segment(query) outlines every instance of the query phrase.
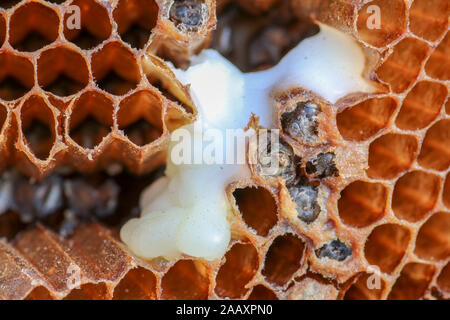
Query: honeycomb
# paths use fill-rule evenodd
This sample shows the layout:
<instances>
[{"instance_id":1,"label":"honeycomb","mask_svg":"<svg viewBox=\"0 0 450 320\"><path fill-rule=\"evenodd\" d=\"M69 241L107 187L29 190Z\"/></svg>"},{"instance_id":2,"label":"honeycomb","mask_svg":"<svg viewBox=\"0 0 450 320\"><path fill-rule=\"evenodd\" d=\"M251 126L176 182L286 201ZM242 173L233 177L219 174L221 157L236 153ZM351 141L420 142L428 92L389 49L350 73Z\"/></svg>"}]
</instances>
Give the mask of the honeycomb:
<instances>
[{"instance_id":1,"label":"honeycomb","mask_svg":"<svg viewBox=\"0 0 450 320\"><path fill-rule=\"evenodd\" d=\"M310 92L298 89L278 98L279 127L282 131L288 165L279 177L264 177L254 167L255 177L251 182L230 185L229 192L235 215L232 226L233 238L224 259L212 262L186 257L171 261L160 259L145 261L135 256L120 242L117 229L102 223L85 223L65 237L42 224L28 228L19 227L20 232L0 241L0 299L413 299L450 299L450 112L449 91L450 69L449 3L445 0L289 0L255 0L217 1L218 20L216 33L211 37L216 24L216 3L211 0L114 0L110 1L78 0L71 1L11 0L0 3L0 163L3 169L14 167L37 181L46 179L67 166L88 175L118 162L137 175L151 172L163 164L170 132L195 118L196 110L185 88L179 84L163 60L169 60L179 67L188 67L190 56L212 44L244 71L270 67L295 43L312 34L300 21L310 18L330 25L352 35L366 49L368 75L381 85L377 93L346 97L332 106ZM67 28L71 3L81 7L81 31ZM366 23L371 5L379 6L382 22L380 29L369 29ZM219 40L229 32L240 34L229 49ZM7 219L0 221L2 236L14 227ZM368 284L375 274L380 286L369 290ZM254 17L256 27L249 25L248 17Z\"/></svg>"}]
</instances>

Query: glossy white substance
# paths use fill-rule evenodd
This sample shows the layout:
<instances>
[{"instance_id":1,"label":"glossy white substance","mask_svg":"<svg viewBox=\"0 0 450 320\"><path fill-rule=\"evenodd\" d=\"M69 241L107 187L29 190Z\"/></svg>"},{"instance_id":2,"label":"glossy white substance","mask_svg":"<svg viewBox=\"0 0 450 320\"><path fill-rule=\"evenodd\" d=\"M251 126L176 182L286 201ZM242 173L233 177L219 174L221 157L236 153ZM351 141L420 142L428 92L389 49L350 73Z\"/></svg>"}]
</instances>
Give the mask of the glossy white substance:
<instances>
[{"instance_id":1,"label":"glossy white substance","mask_svg":"<svg viewBox=\"0 0 450 320\"><path fill-rule=\"evenodd\" d=\"M272 94L287 89L300 86L316 93L332 103L350 93L357 92L370 92L374 88L362 77L365 61L364 53L352 38L336 30L324 25L320 25L321 31L316 35L303 41L283 58L278 65L268 70L254 73L243 74L236 67L214 50L205 50L198 56L193 58L192 65L187 71L173 69L181 83L190 84L190 90L200 114L196 123L182 127L173 132L171 145L168 154L166 176L160 179L145 190L141 196L142 217L129 220L121 230L121 238L138 256L149 259L161 256L170 259L184 254L209 260L219 259L225 254L230 238L230 225L227 218L232 212L226 195L226 188L230 183L250 176L248 164L184 164L174 163L179 138L187 133L191 140L203 145L192 150L192 158L201 159L208 144L202 130L214 128L225 138L225 130L243 128L247 125L252 112L261 118L259 124L267 128L275 127L275 112L272 102ZM222 151L226 156L231 150L226 145Z\"/></svg>"}]
</instances>

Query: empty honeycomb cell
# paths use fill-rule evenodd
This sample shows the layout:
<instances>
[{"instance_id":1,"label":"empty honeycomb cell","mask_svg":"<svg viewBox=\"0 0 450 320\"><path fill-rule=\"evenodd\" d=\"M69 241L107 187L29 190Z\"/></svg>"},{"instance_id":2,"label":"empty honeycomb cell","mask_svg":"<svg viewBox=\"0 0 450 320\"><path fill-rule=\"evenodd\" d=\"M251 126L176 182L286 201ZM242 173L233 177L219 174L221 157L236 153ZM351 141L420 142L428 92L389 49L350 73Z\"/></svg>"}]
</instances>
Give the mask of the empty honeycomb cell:
<instances>
[{"instance_id":1,"label":"empty honeycomb cell","mask_svg":"<svg viewBox=\"0 0 450 320\"><path fill-rule=\"evenodd\" d=\"M450 32L445 37L441 42L437 48L433 51L425 67L425 71L430 77L441 80L450 80Z\"/></svg>"},{"instance_id":2,"label":"empty honeycomb cell","mask_svg":"<svg viewBox=\"0 0 450 320\"><path fill-rule=\"evenodd\" d=\"M6 22L4 16L0 14L0 47L2 46L6 38Z\"/></svg>"},{"instance_id":3,"label":"empty honeycomb cell","mask_svg":"<svg viewBox=\"0 0 450 320\"><path fill-rule=\"evenodd\" d=\"M20 51L30 52L38 50L58 39L59 19L58 14L50 7L42 3L34 2L28 2L16 9L10 19L9 26L9 42L12 47Z\"/></svg>"},{"instance_id":4,"label":"empty honeycomb cell","mask_svg":"<svg viewBox=\"0 0 450 320\"><path fill-rule=\"evenodd\" d=\"M257 285L252 288L252 291L248 298L248 300L279 300L274 292L263 285Z\"/></svg>"},{"instance_id":5,"label":"empty honeycomb cell","mask_svg":"<svg viewBox=\"0 0 450 320\"><path fill-rule=\"evenodd\" d=\"M112 28L106 8L93 0L76 0L71 2L71 5L79 6L81 15L80 18L80 29L76 24L77 21L73 21L75 12L71 11L67 12L64 17L64 34L65 38L83 49L90 49L95 47L105 40L108 39L112 32Z\"/></svg>"},{"instance_id":6,"label":"empty honeycomb cell","mask_svg":"<svg viewBox=\"0 0 450 320\"><path fill-rule=\"evenodd\" d=\"M339 217L348 225L358 227L364 227L369 225L382 218L385 212L388 191L387 191L386 187L379 183L372 183L360 181L356 181L348 185L341 193L341 197L338 201Z\"/></svg>"},{"instance_id":7,"label":"empty honeycomb cell","mask_svg":"<svg viewBox=\"0 0 450 320\"><path fill-rule=\"evenodd\" d=\"M351 285L344 295L344 300L380 300L382 296L382 293L386 285L384 280L377 275L368 273L364 273L359 276L357 281Z\"/></svg>"},{"instance_id":8,"label":"empty honeycomb cell","mask_svg":"<svg viewBox=\"0 0 450 320\"><path fill-rule=\"evenodd\" d=\"M338 128L344 139L358 141L366 140L377 133L388 125L388 123L397 107L397 101L390 97L384 97L382 98L372 98L364 101L352 107L345 110L337 115L336 119Z\"/></svg>"},{"instance_id":9,"label":"empty honeycomb cell","mask_svg":"<svg viewBox=\"0 0 450 320\"><path fill-rule=\"evenodd\" d=\"M447 0L414 0L409 12L410 22L409 27L412 32L418 36L430 41L437 41L447 29L448 25L448 19L450 12L450 7Z\"/></svg>"},{"instance_id":10,"label":"empty honeycomb cell","mask_svg":"<svg viewBox=\"0 0 450 320\"><path fill-rule=\"evenodd\" d=\"M426 81L421 81L415 85L404 100L401 108L396 120L397 127L406 130L415 130L424 128L428 125L440 114L441 108L448 94L446 86L443 85L436 82Z\"/></svg>"},{"instance_id":11,"label":"empty honeycomb cell","mask_svg":"<svg viewBox=\"0 0 450 320\"><path fill-rule=\"evenodd\" d=\"M31 291L25 299L26 300L54 300L54 298L46 288L42 286L38 286Z\"/></svg>"},{"instance_id":12,"label":"empty honeycomb cell","mask_svg":"<svg viewBox=\"0 0 450 320\"><path fill-rule=\"evenodd\" d=\"M380 79L389 83L392 89L396 93L401 93L410 87L417 78L420 72L422 65L428 54L429 48L426 43L417 39L407 38L401 41L394 47L394 51L380 67L377 71L377 73Z\"/></svg>"},{"instance_id":13,"label":"empty honeycomb cell","mask_svg":"<svg viewBox=\"0 0 450 320\"><path fill-rule=\"evenodd\" d=\"M34 85L34 68L32 63L27 58L9 53L3 51L0 55L0 98L8 101L18 99L27 93Z\"/></svg>"},{"instance_id":14,"label":"empty honeycomb cell","mask_svg":"<svg viewBox=\"0 0 450 320\"><path fill-rule=\"evenodd\" d=\"M442 120L434 124L426 133L418 159L419 164L424 167L441 171L442 170L446 170L450 165L450 120Z\"/></svg>"},{"instance_id":15,"label":"empty honeycomb cell","mask_svg":"<svg viewBox=\"0 0 450 320\"><path fill-rule=\"evenodd\" d=\"M47 105L46 101L42 97L33 95L25 101L20 111L20 116L22 131L25 137L26 143L36 157L41 160L47 159L54 144L56 136L55 127L55 118L53 113Z\"/></svg>"},{"instance_id":16,"label":"empty honeycomb cell","mask_svg":"<svg viewBox=\"0 0 450 320\"><path fill-rule=\"evenodd\" d=\"M305 246L302 240L291 234L285 234L276 238L271 245L266 255L264 265L262 272L266 279L271 282L281 286L288 282L296 271L300 268Z\"/></svg>"},{"instance_id":17,"label":"empty honeycomb cell","mask_svg":"<svg viewBox=\"0 0 450 320\"><path fill-rule=\"evenodd\" d=\"M421 258L433 261L447 259L450 255L450 213L446 212L440 212L431 216L424 225L420 228L416 241L415 253Z\"/></svg>"},{"instance_id":18,"label":"empty honeycomb cell","mask_svg":"<svg viewBox=\"0 0 450 320\"><path fill-rule=\"evenodd\" d=\"M444 205L445 205L450 208L450 173L449 173L446 178L444 185L443 194L443 201Z\"/></svg>"},{"instance_id":19,"label":"empty honeycomb cell","mask_svg":"<svg viewBox=\"0 0 450 320\"><path fill-rule=\"evenodd\" d=\"M193 300L206 299L208 296L209 280L203 266L191 260L180 260L172 266L162 279L162 299L181 300Z\"/></svg>"},{"instance_id":20,"label":"empty honeycomb cell","mask_svg":"<svg viewBox=\"0 0 450 320\"><path fill-rule=\"evenodd\" d=\"M117 121L119 130L123 130L125 134L131 142L138 146L143 146L152 142L159 138L163 131L162 115L163 111L162 103L159 97L154 93L148 90L144 91L139 91L121 101L117 115Z\"/></svg>"},{"instance_id":21,"label":"empty honeycomb cell","mask_svg":"<svg viewBox=\"0 0 450 320\"><path fill-rule=\"evenodd\" d=\"M376 0L369 2L359 10L357 25L358 32L361 38L366 42L374 46L379 47L385 46L395 40L405 32L407 23L406 12L406 5L404 0Z\"/></svg>"},{"instance_id":22,"label":"empty honeycomb cell","mask_svg":"<svg viewBox=\"0 0 450 320\"><path fill-rule=\"evenodd\" d=\"M217 274L215 291L219 296L237 299L243 296L249 289L244 286L253 278L258 269L259 263L258 254L253 245L237 243L225 254L226 262L221 267Z\"/></svg>"},{"instance_id":23,"label":"empty honeycomb cell","mask_svg":"<svg viewBox=\"0 0 450 320\"><path fill-rule=\"evenodd\" d=\"M63 300L102 300L109 299L110 297L108 289L105 283L100 283L96 284L92 283L88 283L80 286L80 288L73 289Z\"/></svg>"},{"instance_id":24,"label":"empty honeycomb cell","mask_svg":"<svg viewBox=\"0 0 450 320\"><path fill-rule=\"evenodd\" d=\"M84 93L75 101L70 114L69 125L69 136L80 146L87 149L93 149L102 142L103 139L112 131L113 121L113 102L101 93L94 91L89 91Z\"/></svg>"},{"instance_id":25,"label":"empty honeycomb cell","mask_svg":"<svg viewBox=\"0 0 450 320\"><path fill-rule=\"evenodd\" d=\"M414 160L418 151L418 144L417 139L413 136L401 134L389 133L378 138L371 143L369 147L369 155L368 160L369 168L367 169L367 173L370 177L375 178L392 179L408 169Z\"/></svg>"},{"instance_id":26,"label":"empty honeycomb cell","mask_svg":"<svg viewBox=\"0 0 450 320\"><path fill-rule=\"evenodd\" d=\"M435 272L435 267L431 265L419 263L408 263L403 269L399 277L392 288L390 293L387 299L394 300L414 300L422 298L424 294L429 286Z\"/></svg>"},{"instance_id":27,"label":"empty honeycomb cell","mask_svg":"<svg viewBox=\"0 0 450 320\"><path fill-rule=\"evenodd\" d=\"M133 47L140 49L144 47L148 41L152 30L155 27L158 16L158 6L154 0L120 0L113 14L115 20L117 24L118 31L122 39Z\"/></svg>"},{"instance_id":28,"label":"empty honeycomb cell","mask_svg":"<svg viewBox=\"0 0 450 320\"><path fill-rule=\"evenodd\" d=\"M266 236L270 230L277 222L277 206L275 200L270 192L264 188L260 187L248 187L236 189L233 193L236 203L236 204L246 224L251 228L256 231L258 235Z\"/></svg>"},{"instance_id":29,"label":"empty honeycomb cell","mask_svg":"<svg viewBox=\"0 0 450 320\"><path fill-rule=\"evenodd\" d=\"M409 230L402 226L395 224L385 224L376 227L369 236L365 245L365 255L367 260L370 264L379 266L381 271L388 273L393 272L402 259L408 246L411 236Z\"/></svg>"},{"instance_id":30,"label":"empty honeycomb cell","mask_svg":"<svg viewBox=\"0 0 450 320\"><path fill-rule=\"evenodd\" d=\"M42 52L37 62L37 75L39 84L44 90L61 97L69 96L77 93L85 87L89 81L89 72L86 62L80 53L62 46L59 46Z\"/></svg>"},{"instance_id":31,"label":"empty honeycomb cell","mask_svg":"<svg viewBox=\"0 0 450 320\"><path fill-rule=\"evenodd\" d=\"M136 87L140 80L140 73L138 64L133 53L119 42L109 42L102 48L93 54L91 62L92 70L95 80L100 88L114 95L124 95Z\"/></svg>"},{"instance_id":32,"label":"empty honeycomb cell","mask_svg":"<svg viewBox=\"0 0 450 320\"><path fill-rule=\"evenodd\" d=\"M392 209L397 217L411 222L415 222L423 219L430 210L435 206L439 193L439 187L440 181L439 177L432 174L421 171L414 171L406 174L397 181L392 196Z\"/></svg>"},{"instance_id":33,"label":"empty honeycomb cell","mask_svg":"<svg viewBox=\"0 0 450 320\"><path fill-rule=\"evenodd\" d=\"M150 271L141 267L137 267L129 271L116 287L115 286L114 291L113 300L156 300L156 278L154 274Z\"/></svg>"},{"instance_id":34,"label":"empty honeycomb cell","mask_svg":"<svg viewBox=\"0 0 450 320\"><path fill-rule=\"evenodd\" d=\"M442 270L440 274L437 279L437 284L441 290L445 292L450 293L450 261Z\"/></svg>"}]
</instances>

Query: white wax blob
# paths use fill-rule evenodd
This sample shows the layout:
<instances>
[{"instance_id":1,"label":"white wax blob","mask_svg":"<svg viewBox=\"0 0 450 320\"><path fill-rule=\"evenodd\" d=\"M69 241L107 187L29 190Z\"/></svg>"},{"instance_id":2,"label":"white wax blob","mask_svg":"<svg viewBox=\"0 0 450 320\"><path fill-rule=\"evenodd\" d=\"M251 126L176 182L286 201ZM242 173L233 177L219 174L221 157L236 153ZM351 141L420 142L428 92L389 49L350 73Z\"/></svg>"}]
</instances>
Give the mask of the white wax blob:
<instances>
[{"instance_id":1,"label":"white wax blob","mask_svg":"<svg viewBox=\"0 0 450 320\"><path fill-rule=\"evenodd\" d=\"M184 126L171 133L174 140L169 147L166 174L142 193L140 203L142 210L140 218L130 219L121 230L121 238L137 256L149 259L161 256L170 259L184 254L209 260L219 259L225 254L231 236L228 218L231 213L231 208L226 195L226 187L234 181L250 177L250 171L246 163L232 164L208 164L204 162L196 164L187 164L174 161L181 138L188 138L193 145L197 143L200 147L193 147L190 158L203 159L208 143L205 143L205 129L215 129L226 140L226 129L243 129L248 123L252 113L260 117L259 124L267 128L275 128L276 112L273 106L273 94L290 88L301 87L312 91L332 103L348 94L356 92L370 92L374 90L369 82L362 77L365 61L363 52L356 42L349 36L325 25L320 25L321 31L315 36L305 39L285 56L276 67L264 71L244 74L215 50L206 50L192 59L192 66L185 71L174 69L174 73L183 84L189 84L191 92L199 112L198 120L193 124ZM222 151L224 156L233 151L225 142Z\"/></svg>"}]
</instances>

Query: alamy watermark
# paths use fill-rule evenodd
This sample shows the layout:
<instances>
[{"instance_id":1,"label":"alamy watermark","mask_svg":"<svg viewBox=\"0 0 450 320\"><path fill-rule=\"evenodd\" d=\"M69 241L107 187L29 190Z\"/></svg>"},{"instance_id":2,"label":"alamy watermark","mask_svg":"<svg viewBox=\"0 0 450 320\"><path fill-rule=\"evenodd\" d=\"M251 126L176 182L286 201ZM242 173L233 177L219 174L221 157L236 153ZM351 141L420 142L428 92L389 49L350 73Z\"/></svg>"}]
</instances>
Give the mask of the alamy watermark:
<instances>
[{"instance_id":1,"label":"alamy watermark","mask_svg":"<svg viewBox=\"0 0 450 320\"><path fill-rule=\"evenodd\" d=\"M377 29L381 29L381 10L379 6L377 5L369 5L366 10L366 11L369 15L368 19L367 17L366 25L369 30Z\"/></svg>"},{"instance_id":2,"label":"alamy watermark","mask_svg":"<svg viewBox=\"0 0 450 320\"><path fill-rule=\"evenodd\" d=\"M257 130L231 129L221 130L214 128L203 128L201 122L197 122L188 128L180 128L173 132L171 136L171 140L173 145L170 151L170 157L172 162L176 165L180 165L184 164L191 165L240 165L260 163L267 171L267 175L275 172L279 167L280 133L278 129L261 129Z\"/></svg>"}]
</instances>

